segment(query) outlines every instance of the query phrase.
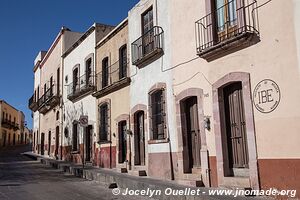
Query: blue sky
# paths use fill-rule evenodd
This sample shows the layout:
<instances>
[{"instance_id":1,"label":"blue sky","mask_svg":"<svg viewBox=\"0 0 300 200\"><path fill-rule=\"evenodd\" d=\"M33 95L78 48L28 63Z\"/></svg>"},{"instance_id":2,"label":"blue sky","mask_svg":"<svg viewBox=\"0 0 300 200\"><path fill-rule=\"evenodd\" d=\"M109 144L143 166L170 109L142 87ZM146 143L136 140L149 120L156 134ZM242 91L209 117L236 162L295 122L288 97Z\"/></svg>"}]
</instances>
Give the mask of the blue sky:
<instances>
[{"instance_id":1,"label":"blue sky","mask_svg":"<svg viewBox=\"0 0 300 200\"><path fill-rule=\"evenodd\" d=\"M61 27L65 26L74 31L81 32L85 31L95 22L104 23L112 25L116 25L127 17L128 11L139 1L137 0L67 0L20 0L1 0L0 3L0 93L0 99L3 99L18 109L23 111L26 116L26 120L30 129L32 125L31 111L28 108L28 100L31 96L33 92L33 61L40 50L47 50L53 41Z\"/></svg>"}]
</instances>

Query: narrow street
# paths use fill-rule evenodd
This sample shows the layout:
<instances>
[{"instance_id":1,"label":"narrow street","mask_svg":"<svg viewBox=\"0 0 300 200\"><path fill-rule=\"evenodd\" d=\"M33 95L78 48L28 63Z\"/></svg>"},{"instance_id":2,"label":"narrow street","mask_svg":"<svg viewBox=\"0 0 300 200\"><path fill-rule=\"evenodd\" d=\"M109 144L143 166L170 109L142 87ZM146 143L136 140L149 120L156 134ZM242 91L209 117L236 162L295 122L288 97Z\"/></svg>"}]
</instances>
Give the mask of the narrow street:
<instances>
[{"instance_id":1,"label":"narrow street","mask_svg":"<svg viewBox=\"0 0 300 200\"><path fill-rule=\"evenodd\" d=\"M140 199L140 197L116 196L113 195L110 189L106 188L98 183L78 178L74 176L66 174L60 171L44 165L25 156L21 155L21 153L30 150L30 146L21 145L21 146L10 147L0 150L0 199L3 200L54 200L86 200L90 199L105 200L132 199Z\"/></svg>"}]
</instances>

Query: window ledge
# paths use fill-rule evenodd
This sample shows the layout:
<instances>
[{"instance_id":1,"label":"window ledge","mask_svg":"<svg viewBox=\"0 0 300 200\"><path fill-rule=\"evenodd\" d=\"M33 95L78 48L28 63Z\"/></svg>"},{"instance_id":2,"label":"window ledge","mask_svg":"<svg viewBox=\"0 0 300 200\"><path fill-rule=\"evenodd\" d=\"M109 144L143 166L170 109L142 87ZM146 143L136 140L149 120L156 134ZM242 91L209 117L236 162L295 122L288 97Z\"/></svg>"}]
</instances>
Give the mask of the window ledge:
<instances>
[{"instance_id":1,"label":"window ledge","mask_svg":"<svg viewBox=\"0 0 300 200\"><path fill-rule=\"evenodd\" d=\"M169 138L165 138L165 139L149 140L148 139L148 144L154 144L167 143L170 141Z\"/></svg>"}]
</instances>

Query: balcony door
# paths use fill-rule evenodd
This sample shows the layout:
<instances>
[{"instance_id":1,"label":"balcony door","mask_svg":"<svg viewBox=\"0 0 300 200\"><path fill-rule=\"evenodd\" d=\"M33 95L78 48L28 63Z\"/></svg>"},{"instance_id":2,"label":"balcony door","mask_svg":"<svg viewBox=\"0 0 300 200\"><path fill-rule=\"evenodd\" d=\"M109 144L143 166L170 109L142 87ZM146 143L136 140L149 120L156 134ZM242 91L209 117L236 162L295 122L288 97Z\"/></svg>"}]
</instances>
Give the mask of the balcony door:
<instances>
[{"instance_id":1,"label":"balcony door","mask_svg":"<svg viewBox=\"0 0 300 200\"><path fill-rule=\"evenodd\" d=\"M79 70L77 66L73 71L73 94L75 94L78 89L79 91Z\"/></svg>"},{"instance_id":2,"label":"balcony door","mask_svg":"<svg viewBox=\"0 0 300 200\"><path fill-rule=\"evenodd\" d=\"M216 10L215 14L216 26L218 38L218 42L222 41L223 40L228 39L229 36L234 33L237 27L237 0L214 0L215 2L215 6Z\"/></svg>"},{"instance_id":3,"label":"balcony door","mask_svg":"<svg viewBox=\"0 0 300 200\"><path fill-rule=\"evenodd\" d=\"M87 61L86 59L86 76L85 74L86 78L86 87L91 87L92 85L92 60L90 57Z\"/></svg>"},{"instance_id":4,"label":"balcony door","mask_svg":"<svg viewBox=\"0 0 300 200\"><path fill-rule=\"evenodd\" d=\"M154 27L153 20L153 9L151 6L149 9L142 14L142 38L142 52L143 56L148 54L152 52L154 48L154 36L153 25Z\"/></svg>"},{"instance_id":5,"label":"balcony door","mask_svg":"<svg viewBox=\"0 0 300 200\"><path fill-rule=\"evenodd\" d=\"M107 57L103 59L102 62L102 88L103 88L107 86L108 86L109 80L109 70L108 57Z\"/></svg>"}]
</instances>

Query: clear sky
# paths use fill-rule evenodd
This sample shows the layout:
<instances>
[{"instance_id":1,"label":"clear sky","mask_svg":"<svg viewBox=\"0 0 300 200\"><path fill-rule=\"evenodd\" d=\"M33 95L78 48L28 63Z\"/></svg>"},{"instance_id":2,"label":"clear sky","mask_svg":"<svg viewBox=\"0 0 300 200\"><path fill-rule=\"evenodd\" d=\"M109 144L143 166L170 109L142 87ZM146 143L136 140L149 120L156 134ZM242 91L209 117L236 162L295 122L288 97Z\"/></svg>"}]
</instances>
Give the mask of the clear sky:
<instances>
[{"instance_id":1,"label":"clear sky","mask_svg":"<svg viewBox=\"0 0 300 200\"><path fill-rule=\"evenodd\" d=\"M33 93L33 63L35 58L40 50L46 50L49 48L62 26L65 26L74 31L81 32L85 31L95 22L103 23L111 25L116 25L127 17L128 12L139 0L1 0L0 3L0 93L0 99L3 99L18 109L23 111L26 116L26 120L30 129L32 125L31 111L28 108L28 100Z\"/></svg>"}]
</instances>

